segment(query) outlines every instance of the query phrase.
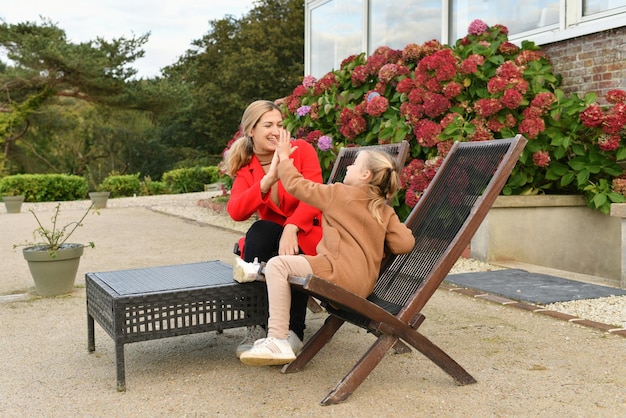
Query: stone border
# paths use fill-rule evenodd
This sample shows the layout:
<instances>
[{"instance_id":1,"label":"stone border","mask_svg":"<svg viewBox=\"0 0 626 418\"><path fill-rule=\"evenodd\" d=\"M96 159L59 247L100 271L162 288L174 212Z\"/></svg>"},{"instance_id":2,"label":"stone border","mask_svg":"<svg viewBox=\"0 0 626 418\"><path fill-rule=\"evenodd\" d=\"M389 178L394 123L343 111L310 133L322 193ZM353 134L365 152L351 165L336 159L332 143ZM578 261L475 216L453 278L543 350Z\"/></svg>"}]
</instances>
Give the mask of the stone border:
<instances>
[{"instance_id":1,"label":"stone border","mask_svg":"<svg viewBox=\"0 0 626 418\"><path fill-rule=\"evenodd\" d=\"M626 337L626 328L616 328L614 325L606 324L594 321L583 319L573 315L547 309L540 306L518 301L487 293L471 288L459 287L449 283L445 282L440 285L439 289L453 292L506 306L509 306L566 321L588 327L619 336Z\"/></svg>"}]
</instances>

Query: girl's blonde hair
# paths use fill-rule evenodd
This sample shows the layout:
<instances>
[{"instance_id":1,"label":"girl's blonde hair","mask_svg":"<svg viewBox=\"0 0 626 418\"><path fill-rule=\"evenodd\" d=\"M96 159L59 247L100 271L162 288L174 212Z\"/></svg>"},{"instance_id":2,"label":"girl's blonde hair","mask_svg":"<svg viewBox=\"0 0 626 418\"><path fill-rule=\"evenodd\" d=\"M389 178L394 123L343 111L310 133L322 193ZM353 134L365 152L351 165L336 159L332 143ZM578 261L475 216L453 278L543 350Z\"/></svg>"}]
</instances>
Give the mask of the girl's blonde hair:
<instances>
[{"instance_id":1,"label":"girl's blonde hair","mask_svg":"<svg viewBox=\"0 0 626 418\"><path fill-rule=\"evenodd\" d=\"M393 198L400 188L400 178L395 160L386 152L378 150L363 150L359 153L365 153L367 158L364 164L365 168L372 173L372 178L369 184L369 190L371 199L368 208L374 217L382 224L382 217L381 212L385 204Z\"/></svg>"},{"instance_id":2,"label":"girl's blonde hair","mask_svg":"<svg viewBox=\"0 0 626 418\"><path fill-rule=\"evenodd\" d=\"M261 117L266 113L277 109L280 113L280 108L273 102L266 100L258 100L251 103L244 112L241 120L240 129L242 136L234 141L224 158L222 166L225 173L233 178L239 170L244 166L249 163L254 153L254 146L252 137L250 135L252 130L257 124Z\"/></svg>"}]
</instances>

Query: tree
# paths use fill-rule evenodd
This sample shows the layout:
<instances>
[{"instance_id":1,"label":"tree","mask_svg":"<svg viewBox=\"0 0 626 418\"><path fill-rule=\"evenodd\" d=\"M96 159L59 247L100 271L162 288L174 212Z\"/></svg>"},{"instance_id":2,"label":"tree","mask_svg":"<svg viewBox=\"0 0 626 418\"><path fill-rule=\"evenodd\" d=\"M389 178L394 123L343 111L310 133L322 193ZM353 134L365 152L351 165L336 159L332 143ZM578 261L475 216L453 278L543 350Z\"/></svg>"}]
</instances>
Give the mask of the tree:
<instances>
[{"instance_id":1,"label":"tree","mask_svg":"<svg viewBox=\"0 0 626 418\"><path fill-rule=\"evenodd\" d=\"M186 90L189 100L161 118L158 123L164 127L162 139L172 145L183 145L205 153L220 154L238 127L243 110L251 101L262 98L273 100L289 95L293 87L302 81L304 69L304 2L300 0L259 0L249 14L238 20L231 16L211 21L208 33L192 43L194 48L187 51L176 64L164 70L164 76L180 88Z\"/></svg>"},{"instance_id":2,"label":"tree","mask_svg":"<svg viewBox=\"0 0 626 418\"><path fill-rule=\"evenodd\" d=\"M108 41L101 38L92 41L76 44L68 41L65 32L47 19L42 19L41 24L31 22L8 24L3 21L0 25L0 44L11 63L0 66L0 142L3 146L3 163L10 158L15 143L28 132L33 115L47 105L63 103L59 98L71 98L98 104L135 109L147 109L150 102L140 103L141 95L129 95L129 86L141 83L130 79L138 72L128 65L145 54L141 47L147 42L149 34L128 39L122 37ZM42 158L31 145L32 155ZM31 138L37 141L42 138Z\"/></svg>"}]
</instances>

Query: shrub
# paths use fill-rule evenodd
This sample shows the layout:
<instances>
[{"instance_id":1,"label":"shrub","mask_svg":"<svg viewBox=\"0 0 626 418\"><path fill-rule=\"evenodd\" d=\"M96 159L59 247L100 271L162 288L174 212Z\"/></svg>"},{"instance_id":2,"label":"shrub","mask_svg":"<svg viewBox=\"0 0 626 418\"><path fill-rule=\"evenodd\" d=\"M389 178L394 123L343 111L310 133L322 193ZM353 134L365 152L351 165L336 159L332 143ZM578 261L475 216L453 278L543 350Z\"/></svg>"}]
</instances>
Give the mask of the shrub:
<instances>
[{"instance_id":1,"label":"shrub","mask_svg":"<svg viewBox=\"0 0 626 418\"><path fill-rule=\"evenodd\" d=\"M0 194L15 195L25 195L25 201L34 202L63 201L69 201L82 199L86 196L88 188L87 182L84 177L74 175L56 174L19 174L3 177L0 181Z\"/></svg>"},{"instance_id":2,"label":"shrub","mask_svg":"<svg viewBox=\"0 0 626 418\"><path fill-rule=\"evenodd\" d=\"M146 176L140 185L140 194L145 196L150 195L158 195L171 193L170 192L169 188L165 182L161 181L155 181L151 180L150 176Z\"/></svg>"},{"instance_id":3,"label":"shrub","mask_svg":"<svg viewBox=\"0 0 626 418\"><path fill-rule=\"evenodd\" d=\"M338 70L331 71L318 80L309 76L287 97L280 101L285 115L284 124L289 131L317 146L320 162L326 179L338 150L345 146L369 145L407 140L411 145L411 152L402 174L404 190L399 194L398 213L405 216L416 203L454 141L490 140L523 134L529 141L503 191L504 195L524 195L541 193L585 195L589 206L608 214L611 202L625 202L626 178L622 178L623 169L616 163L625 158L626 91L611 90L605 99L607 106L598 105L595 94L568 97L558 88L562 79L553 73L549 57L532 43L525 41L520 48L508 41L508 30L500 25L489 27L479 20L470 24L469 35L446 47L435 40L419 45L410 43L402 51L380 46L369 58L363 54L346 57Z\"/></svg>"},{"instance_id":4,"label":"shrub","mask_svg":"<svg viewBox=\"0 0 626 418\"><path fill-rule=\"evenodd\" d=\"M98 187L98 191L109 191L112 198L117 197L129 197L138 194L140 190L140 186L139 173L135 174L130 174L124 175L112 174L106 177Z\"/></svg>"},{"instance_id":5,"label":"shrub","mask_svg":"<svg viewBox=\"0 0 626 418\"><path fill-rule=\"evenodd\" d=\"M211 166L205 167L182 168L176 169L163 173L162 179L173 193L182 193L199 192L204 190L204 185L213 183L218 181L220 177L219 169L215 166Z\"/></svg>"}]
</instances>

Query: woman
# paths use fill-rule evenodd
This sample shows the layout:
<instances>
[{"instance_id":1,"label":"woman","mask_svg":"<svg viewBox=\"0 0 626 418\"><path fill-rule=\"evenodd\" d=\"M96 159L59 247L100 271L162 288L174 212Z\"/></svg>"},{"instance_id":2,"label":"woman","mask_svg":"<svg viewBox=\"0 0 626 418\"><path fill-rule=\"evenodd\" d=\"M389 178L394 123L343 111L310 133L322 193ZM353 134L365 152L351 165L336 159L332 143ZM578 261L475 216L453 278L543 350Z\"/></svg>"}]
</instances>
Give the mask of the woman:
<instances>
[{"instance_id":1,"label":"woman","mask_svg":"<svg viewBox=\"0 0 626 418\"><path fill-rule=\"evenodd\" d=\"M238 244L241 257L245 262L252 262L256 257L261 263L276 255L316 254L316 247L321 238L321 211L301 202L285 191L278 178L276 150L282 126L282 114L279 107L271 101L259 100L250 104L244 112L240 128L243 136L236 140L226 154L224 164L226 173L234 179L227 208L232 220L245 221L256 212L261 219L254 223ZM297 148L291 157L295 168L303 177L318 183L322 183L322 173L315 148L305 141L297 140L292 142ZM306 310L308 298L304 293L294 291L292 297L289 330L289 340L296 353L301 349L304 334ZM246 336L237 349L237 356L251 348L254 341L265 336L265 329L259 325L247 328Z\"/></svg>"}]
</instances>

